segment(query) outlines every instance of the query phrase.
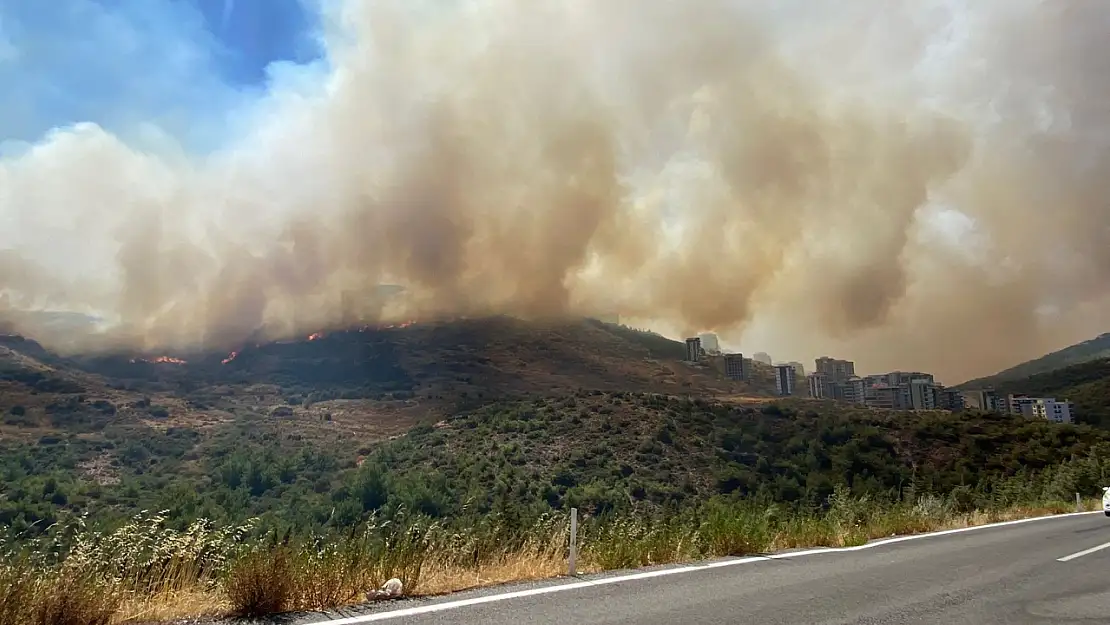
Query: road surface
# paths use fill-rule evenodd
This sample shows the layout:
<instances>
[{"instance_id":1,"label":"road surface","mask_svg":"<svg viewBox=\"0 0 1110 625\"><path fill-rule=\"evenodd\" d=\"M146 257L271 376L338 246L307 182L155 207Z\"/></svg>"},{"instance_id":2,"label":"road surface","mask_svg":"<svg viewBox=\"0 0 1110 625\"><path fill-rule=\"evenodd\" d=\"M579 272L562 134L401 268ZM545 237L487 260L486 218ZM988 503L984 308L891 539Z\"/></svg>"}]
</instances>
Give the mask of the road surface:
<instances>
[{"instance_id":1,"label":"road surface","mask_svg":"<svg viewBox=\"0 0 1110 625\"><path fill-rule=\"evenodd\" d=\"M1094 513L921 537L854 550L828 551L715 561L698 565L613 574L457 594L438 599L403 601L338 615L306 617L298 622L349 625L375 622L422 625L466 624L471 625L697 625L751 623L761 625L832 624L877 624L1016 625L1050 623L1110 623L1110 519Z\"/></svg>"}]
</instances>

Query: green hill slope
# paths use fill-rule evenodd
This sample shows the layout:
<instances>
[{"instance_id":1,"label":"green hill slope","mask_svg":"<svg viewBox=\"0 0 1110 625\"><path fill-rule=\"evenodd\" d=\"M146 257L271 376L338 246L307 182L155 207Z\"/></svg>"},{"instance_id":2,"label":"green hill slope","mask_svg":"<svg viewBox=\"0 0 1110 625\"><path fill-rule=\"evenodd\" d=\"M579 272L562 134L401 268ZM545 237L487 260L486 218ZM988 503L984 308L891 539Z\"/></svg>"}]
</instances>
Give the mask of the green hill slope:
<instances>
[{"instance_id":1,"label":"green hill slope","mask_svg":"<svg viewBox=\"0 0 1110 625\"><path fill-rule=\"evenodd\" d=\"M986 494L997 481L1023 473L1033 473L1110 443L1110 432L1087 427L1033 422L1012 416L935 413L879 412L808 401L752 406L633 393L588 393L566 398L502 404L455 417L434 427L421 428L377 450L368 461L391 485L386 500L396 498L430 511L459 514L458 502L467 501L472 509L524 508L538 510L576 506L593 512L679 506L723 493L807 506L822 506L837 484L848 486L854 494L897 500L909 491L947 493L964 486ZM410 499L419 483L419 499Z\"/></svg>"},{"instance_id":2,"label":"green hill slope","mask_svg":"<svg viewBox=\"0 0 1110 625\"><path fill-rule=\"evenodd\" d=\"M282 418L247 417L213 428L154 427L136 420L111 422L96 434L43 436L33 446L17 440L0 440L0 478L6 486L0 505L0 522L19 533L34 534L68 514L88 513L91 521L117 522L140 510L168 510L170 522L179 527L198 517L228 524L260 515L263 525L306 530L349 527L377 511L403 507L460 525L499 512L502 519L523 521L574 505L588 512L657 511L691 507L718 495L736 495L808 509L823 506L837 485L848 486L852 493L890 502L928 492L946 495L962 489L971 503L1015 500L1014 489L1056 489L1070 498L1075 490L1094 491L1109 471L1038 480L1036 473L1101 448L1098 458L1110 453L1110 432L1083 426L1062 426L999 415L954 415L946 413L884 413L810 402L750 406L639 393L584 391L568 395L503 402L418 427L393 440L364 441L336 430L312 438Z\"/></svg>"}]
</instances>

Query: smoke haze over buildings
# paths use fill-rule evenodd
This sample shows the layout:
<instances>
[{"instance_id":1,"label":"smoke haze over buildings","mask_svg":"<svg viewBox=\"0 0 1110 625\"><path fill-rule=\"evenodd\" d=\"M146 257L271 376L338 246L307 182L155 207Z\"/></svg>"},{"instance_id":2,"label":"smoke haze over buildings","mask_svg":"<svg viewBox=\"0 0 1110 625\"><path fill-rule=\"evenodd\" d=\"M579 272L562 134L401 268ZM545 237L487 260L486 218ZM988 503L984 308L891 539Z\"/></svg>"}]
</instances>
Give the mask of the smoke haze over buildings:
<instances>
[{"instance_id":1,"label":"smoke haze over buildings","mask_svg":"<svg viewBox=\"0 0 1110 625\"><path fill-rule=\"evenodd\" d=\"M276 67L266 93L236 101L234 134L211 151L188 150L152 122L141 139L119 137L92 123L60 128L0 160L0 307L92 311L120 322L114 329L84 336L69 348L172 349L233 346L260 330L274 338L385 314L408 318L496 313L535 316L619 311L622 317L656 321L679 332L717 331L724 339L753 337L775 354L796 358L837 351L866 367L927 369L952 380L983 374L1105 330L1110 275L1110 74L1102 65L1110 56L1110 6L1076 0L890 1L831 2L712 0L511 1L421 2L340 0L321 4L326 62ZM406 286L392 309L361 298L384 282Z\"/></svg>"}]
</instances>

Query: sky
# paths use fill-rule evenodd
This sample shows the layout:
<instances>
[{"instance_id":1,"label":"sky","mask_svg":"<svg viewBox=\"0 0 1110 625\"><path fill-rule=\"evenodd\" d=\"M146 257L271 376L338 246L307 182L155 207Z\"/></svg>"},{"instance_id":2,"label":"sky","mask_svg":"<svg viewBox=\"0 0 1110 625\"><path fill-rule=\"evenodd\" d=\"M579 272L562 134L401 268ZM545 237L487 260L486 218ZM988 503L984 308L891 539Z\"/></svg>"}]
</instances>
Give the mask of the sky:
<instances>
[{"instance_id":1,"label":"sky","mask_svg":"<svg viewBox=\"0 0 1110 625\"><path fill-rule=\"evenodd\" d=\"M0 0L0 307L94 311L118 322L118 331L77 341L83 348L178 349L235 345L260 329L280 337L376 315L375 305L339 297L384 282L409 286L412 312L431 315L619 313L675 337L715 330L728 346L804 362L820 355L855 358L864 369L928 369L953 379L986 374L1103 331L1110 316L1110 178L1110 82L1104 64L1110 8L1085 0L527 0Z\"/></svg>"},{"instance_id":2,"label":"sky","mask_svg":"<svg viewBox=\"0 0 1110 625\"><path fill-rule=\"evenodd\" d=\"M228 113L264 92L274 63L311 63L324 54L317 39L318 13L303 0L52 0L48 1L0 0L0 80L6 94L0 105L0 137L9 152L36 141L55 128L88 121L122 137L141 133L136 120L157 126L191 149L203 151L217 146L228 121Z\"/></svg>"}]
</instances>

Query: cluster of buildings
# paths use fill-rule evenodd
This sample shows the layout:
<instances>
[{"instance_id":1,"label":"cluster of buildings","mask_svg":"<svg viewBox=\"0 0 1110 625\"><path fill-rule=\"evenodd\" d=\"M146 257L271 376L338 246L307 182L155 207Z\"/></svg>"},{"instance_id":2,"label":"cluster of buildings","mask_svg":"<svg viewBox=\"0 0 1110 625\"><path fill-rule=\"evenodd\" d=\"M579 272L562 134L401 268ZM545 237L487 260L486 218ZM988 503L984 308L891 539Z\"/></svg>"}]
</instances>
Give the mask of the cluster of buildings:
<instances>
[{"instance_id":1,"label":"cluster of buildings","mask_svg":"<svg viewBox=\"0 0 1110 625\"><path fill-rule=\"evenodd\" d=\"M716 335L705 334L686 339L686 358L688 362L720 367L728 378L774 388L778 395L837 400L886 410L941 410L960 411L966 408L1014 414L1062 423L1072 423L1072 406L1068 401L1012 395L1003 397L990 390L963 391L938 384L931 373L896 371L873 375L856 375L854 361L823 357L815 359L815 371L807 374L801 362L774 363L768 354L760 353L748 359L739 353L722 353Z\"/></svg>"},{"instance_id":2,"label":"cluster of buildings","mask_svg":"<svg viewBox=\"0 0 1110 625\"><path fill-rule=\"evenodd\" d=\"M992 389L964 391L966 407L979 410L1020 415L1034 419L1042 419L1059 423L1073 423L1072 413L1073 405L1068 401L1058 401L1054 398L1036 397L1010 394L1002 396Z\"/></svg>"}]
</instances>

